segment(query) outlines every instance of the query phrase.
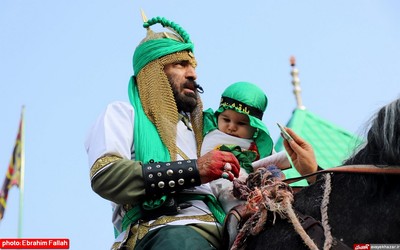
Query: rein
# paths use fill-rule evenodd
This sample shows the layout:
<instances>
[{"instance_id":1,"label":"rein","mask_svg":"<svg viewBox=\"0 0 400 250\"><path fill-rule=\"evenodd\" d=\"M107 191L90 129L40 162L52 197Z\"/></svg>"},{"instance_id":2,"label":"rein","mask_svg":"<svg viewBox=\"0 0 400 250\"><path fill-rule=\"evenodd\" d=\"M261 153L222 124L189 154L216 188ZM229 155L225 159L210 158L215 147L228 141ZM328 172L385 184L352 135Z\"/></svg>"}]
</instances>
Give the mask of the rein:
<instances>
[{"instance_id":1,"label":"rein","mask_svg":"<svg viewBox=\"0 0 400 250\"><path fill-rule=\"evenodd\" d=\"M318 175L326 173L348 173L371 174L400 174L400 166L393 166L371 165L343 165L345 166L340 166L327 169L323 169L310 174L304 175L299 177L295 177L283 180L283 182L294 182L307 178L311 176Z\"/></svg>"}]
</instances>

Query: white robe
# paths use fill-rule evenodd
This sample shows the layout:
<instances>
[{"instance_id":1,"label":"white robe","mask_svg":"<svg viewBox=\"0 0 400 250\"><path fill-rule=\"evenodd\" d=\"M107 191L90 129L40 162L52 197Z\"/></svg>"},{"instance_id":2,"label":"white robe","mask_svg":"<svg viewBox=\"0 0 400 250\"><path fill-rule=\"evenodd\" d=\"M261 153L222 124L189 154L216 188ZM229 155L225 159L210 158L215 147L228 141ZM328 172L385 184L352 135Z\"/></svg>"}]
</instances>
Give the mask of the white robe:
<instances>
[{"instance_id":1,"label":"white robe","mask_svg":"<svg viewBox=\"0 0 400 250\"><path fill-rule=\"evenodd\" d=\"M113 102L107 106L105 112L100 115L87 136L85 143L89 161L90 168L97 159L105 155L114 155L119 156L125 159L135 159L134 140L134 110L131 104L124 102ZM191 159L197 159L196 148L196 141L193 131L189 130L183 122L179 121L177 125L177 135L176 142L178 147ZM191 202L192 206L181 210L177 216L189 216L211 214L210 210L203 201L195 200ZM121 225L125 212L121 204L116 204L112 202L112 209L113 213L112 220L116 229L121 231ZM212 194L209 184L203 184L200 186L186 190L183 192L198 194ZM194 219L188 219L184 220L178 220L164 225L182 225L198 223L215 224L215 222L205 222ZM122 240L125 235L123 231L116 240L118 242ZM177 160L184 160L181 156L177 154Z\"/></svg>"}]
</instances>

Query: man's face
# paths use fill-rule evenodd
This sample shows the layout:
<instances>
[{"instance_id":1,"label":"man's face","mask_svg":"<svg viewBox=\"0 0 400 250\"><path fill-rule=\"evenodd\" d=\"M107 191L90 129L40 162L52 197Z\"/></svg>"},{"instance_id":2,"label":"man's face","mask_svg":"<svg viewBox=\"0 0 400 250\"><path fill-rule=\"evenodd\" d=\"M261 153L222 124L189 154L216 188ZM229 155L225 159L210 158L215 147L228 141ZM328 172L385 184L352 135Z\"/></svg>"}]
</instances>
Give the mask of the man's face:
<instances>
[{"instance_id":1,"label":"man's face","mask_svg":"<svg viewBox=\"0 0 400 250\"><path fill-rule=\"evenodd\" d=\"M165 65L164 70L171 85L176 103L177 105L178 111L190 112L194 110L197 105L197 92L196 85L197 85L195 81L197 77L194 67L187 61L181 61Z\"/></svg>"}]
</instances>

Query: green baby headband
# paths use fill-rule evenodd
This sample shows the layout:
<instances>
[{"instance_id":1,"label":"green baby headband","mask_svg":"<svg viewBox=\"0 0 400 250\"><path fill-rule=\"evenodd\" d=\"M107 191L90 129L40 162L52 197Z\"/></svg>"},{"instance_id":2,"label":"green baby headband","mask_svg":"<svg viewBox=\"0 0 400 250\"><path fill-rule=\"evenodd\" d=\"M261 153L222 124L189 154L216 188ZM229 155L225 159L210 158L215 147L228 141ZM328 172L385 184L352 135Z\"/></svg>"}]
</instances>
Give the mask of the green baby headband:
<instances>
[{"instance_id":1,"label":"green baby headband","mask_svg":"<svg viewBox=\"0 0 400 250\"><path fill-rule=\"evenodd\" d=\"M262 120L263 114L266 109L268 102L268 100L262 89L254 84L247 82L236 82L228 87L222 94L220 104L220 110L221 112L227 108L232 108L241 113L249 115Z\"/></svg>"},{"instance_id":2,"label":"green baby headband","mask_svg":"<svg viewBox=\"0 0 400 250\"><path fill-rule=\"evenodd\" d=\"M192 43L188 34L184 29L177 24L166 19L162 17L156 17L149 20L148 21L142 11L143 22L144 20L143 27L147 29L147 35L135 50L133 57L133 62L134 74L137 76L140 70L146 65L150 62L166 55L181 51L186 51L193 52L194 44ZM150 25L151 26L158 23L174 32L175 33L169 33L165 32L155 33L150 29Z\"/></svg>"}]
</instances>

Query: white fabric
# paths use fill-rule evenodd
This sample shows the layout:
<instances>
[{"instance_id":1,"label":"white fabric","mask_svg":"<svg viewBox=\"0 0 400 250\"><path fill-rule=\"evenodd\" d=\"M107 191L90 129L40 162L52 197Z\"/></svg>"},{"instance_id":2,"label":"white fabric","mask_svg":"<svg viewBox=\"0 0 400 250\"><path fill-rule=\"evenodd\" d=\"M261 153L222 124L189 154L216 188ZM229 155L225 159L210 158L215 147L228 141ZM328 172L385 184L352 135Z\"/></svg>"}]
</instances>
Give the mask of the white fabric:
<instances>
[{"instance_id":1,"label":"white fabric","mask_svg":"<svg viewBox=\"0 0 400 250\"><path fill-rule=\"evenodd\" d=\"M224 133L217 129L207 134L204 138L202 147L201 152L201 156L208 152L214 149L218 149L222 144L232 145L236 145L240 146L244 150L248 150L253 140L235 137ZM222 178L217 180L210 182L210 186L213 193L221 204L225 212L227 213L235 206L245 202L235 198L232 193L233 186L231 181ZM272 155L266 157L252 163L253 169L255 171L261 167L266 167L271 165L275 165L282 169L290 168L290 163L287 156L285 151L277 153L273 150ZM240 170L239 179L245 181L248 175L245 169L241 168Z\"/></svg>"},{"instance_id":2,"label":"white fabric","mask_svg":"<svg viewBox=\"0 0 400 250\"><path fill-rule=\"evenodd\" d=\"M229 135L217 129L210 132L204 137L202 146L201 151L201 155L203 155L210 151L214 149L218 149L222 144L229 145L235 145L239 146L244 150L248 150L254 140L250 139L241 138ZM213 193L217 198L226 213L228 213L231 208L244 202L235 198L232 194L232 190L233 186L231 181L221 178L210 182L210 186ZM245 180L248 175L245 169L241 168L240 170L239 177L240 180Z\"/></svg>"},{"instance_id":3,"label":"white fabric","mask_svg":"<svg viewBox=\"0 0 400 250\"><path fill-rule=\"evenodd\" d=\"M125 159L134 159L134 110L130 103L123 102L114 102L108 105L104 113L100 115L89 133L85 142L85 146L88 154L89 162L90 167L97 159L107 154L117 155ZM191 159L197 159L196 148L196 141L193 131L189 130L181 120L177 126L177 139L176 137L177 146ZM211 214L205 203L201 201L190 201L194 206L180 210L179 216L198 215ZM113 223L115 227L121 231L121 223L125 212L121 205L112 203L113 209ZM212 194L209 184L203 184L201 186L186 190L185 193L204 194ZM195 220L180 220L173 223L175 225L183 225L191 223L206 223L201 221ZM184 159L178 154L177 159L180 160ZM207 223L208 224L216 224L214 223Z\"/></svg>"},{"instance_id":4,"label":"white fabric","mask_svg":"<svg viewBox=\"0 0 400 250\"><path fill-rule=\"evenodd\" d=\"M287 155L286 151L281 151L277 153L276 153L264 158L258 160L252 163L252 166L255 172L259 167L267 167L273 165L277 166L278 168L282 170L287 169L291 167L289 159L289 156Z\"/></svg>"},{"instance_id":5,"label":"white fabric","mask_svg":"<svg viewBox=\"0 0 400 250\"><path fill-rule=\"evenodd\" d=\"M240 146L243 150L246 150L250 148L250 144L254 141L251 139L246 139L233 136L224 133L217 129L215 129L207 134L204 138L201 150L201 155L203 155L211 150L219 148L222 144L231 145L236 145Z\"/></svg>"},{"instance_id":6,"label":"white fabric","mask_svg":"<svg viewBox=\"0 0 400 250\"><path fill-rule=\"evenodd\" d=\"M133 108L130 104L122 102L115 102L108 105L104 113L100 115L95 123L90 130L85 142L85 145L89 161L89 167L91 167L96 160L106 154L116 155L126 159L131 159L131 150L133 139L133 123L134 115Z\"/></svg>"}]
</instances>

